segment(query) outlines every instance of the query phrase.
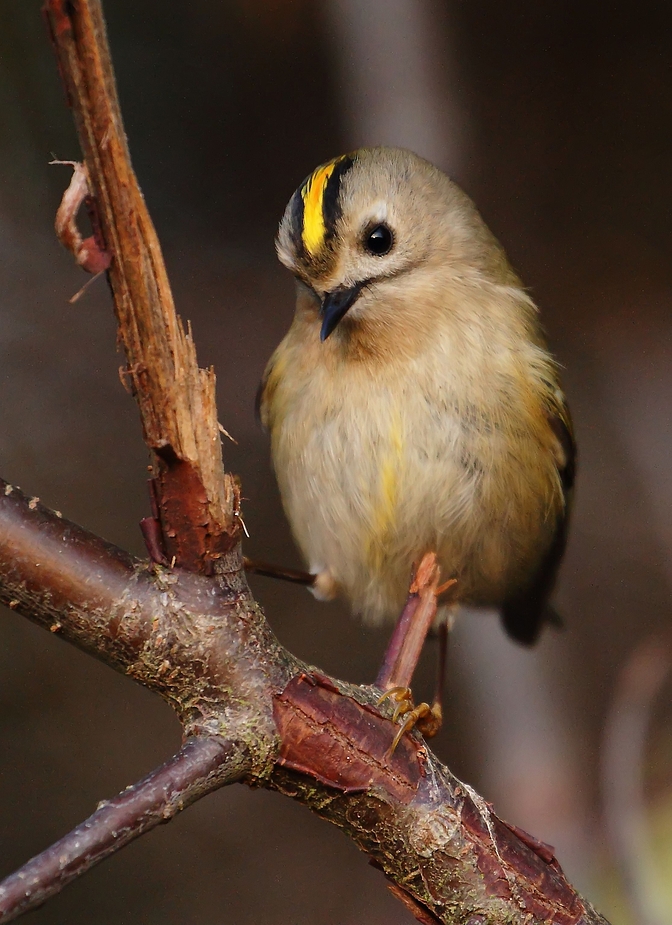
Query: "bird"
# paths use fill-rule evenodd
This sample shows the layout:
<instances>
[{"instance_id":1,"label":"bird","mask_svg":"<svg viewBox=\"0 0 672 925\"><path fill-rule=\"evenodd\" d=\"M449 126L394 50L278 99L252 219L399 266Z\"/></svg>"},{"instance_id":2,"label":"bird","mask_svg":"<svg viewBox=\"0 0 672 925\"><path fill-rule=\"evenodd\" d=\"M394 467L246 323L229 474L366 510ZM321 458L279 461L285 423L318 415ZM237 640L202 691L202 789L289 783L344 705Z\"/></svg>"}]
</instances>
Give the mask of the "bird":
<instances>
[{"instance_id":1,"label":"bird","mask_svg":"<svg viewBox=\"0 0 672 925\"><path fill-rule=\"evenodd\" d=\"M412 567L429 551L435 552L442 575L454 579L459 604L498 609L507 634L521 644L533 644L545 623L555 621L549 600L566 543L577 454L570 415L560 382L558 364L548 351L536 305L469 197L440 169L408 150L374 146L337 157L317 167L292 194L279 227L276 243L278 259L296 278L296 309L290 328L268 362L259 391L259 414L271 437L271 454L282 502L295 538L314 578L312 590L319 599L345 598L354 613L371 625L395 618L404 605Z\"/></svg>"}]
</instances>

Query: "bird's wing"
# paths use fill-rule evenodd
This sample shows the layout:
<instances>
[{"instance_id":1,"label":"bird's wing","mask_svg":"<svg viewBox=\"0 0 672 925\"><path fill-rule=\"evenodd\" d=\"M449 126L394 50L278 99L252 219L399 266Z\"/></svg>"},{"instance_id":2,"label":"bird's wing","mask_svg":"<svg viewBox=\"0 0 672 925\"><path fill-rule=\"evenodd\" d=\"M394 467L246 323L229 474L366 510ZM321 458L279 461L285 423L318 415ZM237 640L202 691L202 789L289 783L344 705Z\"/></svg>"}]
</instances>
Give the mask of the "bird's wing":
<instances>
[{"instance_id":1,"label":"bird's wing","mask_svg":"<svg viewBox=\"0 0 672 925\"><path fill-rule=\"evenodd\" d=\"M504 602L501 608L501 618L508 635L522 644L530 645L535 642L544 623L561 623L560 619L548 600L555 583L557 571L565 549L571 508L576 466L576 449L570 413L561 392L557 390L553 393L547 409L548 421L557 441L556 459L564 497L564 506L557 520L553 541L528 584Z\"/></svg>"},{"instance_id":2,"label":"bird's wing","mask_svg":"<svg viewBox=\"0 0 672 925\"><path fill-rule=\"evenodd\" d=\"M273 354L264 371L255 396L255 417L260 424L263 430L268 430L269 424L268 415L269 409L268 407L273 395L269 395L269 382L274 366L275 354Z\"/></svg>"}]
</instances>

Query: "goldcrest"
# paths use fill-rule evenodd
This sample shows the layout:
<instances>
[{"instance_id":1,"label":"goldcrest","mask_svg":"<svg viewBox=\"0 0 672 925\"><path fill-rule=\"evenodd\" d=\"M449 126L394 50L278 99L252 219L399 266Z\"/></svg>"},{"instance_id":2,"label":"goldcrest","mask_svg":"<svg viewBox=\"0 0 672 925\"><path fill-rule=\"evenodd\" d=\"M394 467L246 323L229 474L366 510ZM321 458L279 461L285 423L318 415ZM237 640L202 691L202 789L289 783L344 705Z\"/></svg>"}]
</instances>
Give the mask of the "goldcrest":
<instances>
[{"instance_id":1,"label":"goldcrest","mask_svg":"<svg viewBox=\"0 0 672 925\"><path fill-rule=\"evenodd\" d=\"M537 309L468 196L439 169L409 151L379 147L359 150L319 166L292 195L279 228L276 253L297 280L296 312L291 327L268 364L261 387L260 413L271 434L273 462L285 510L295 537L315 579L315 593L324 599L343 594L356 614L373 623L397 616L403 606L413 565L429 550L437 554L443 578L456 578L460 603L499 607L507 633L522 643L532 643L551 612L547 603L564 549L574 472L575 449L568 409L559 383L558 370L541 334Z\"/></svg>"}]
</instances>

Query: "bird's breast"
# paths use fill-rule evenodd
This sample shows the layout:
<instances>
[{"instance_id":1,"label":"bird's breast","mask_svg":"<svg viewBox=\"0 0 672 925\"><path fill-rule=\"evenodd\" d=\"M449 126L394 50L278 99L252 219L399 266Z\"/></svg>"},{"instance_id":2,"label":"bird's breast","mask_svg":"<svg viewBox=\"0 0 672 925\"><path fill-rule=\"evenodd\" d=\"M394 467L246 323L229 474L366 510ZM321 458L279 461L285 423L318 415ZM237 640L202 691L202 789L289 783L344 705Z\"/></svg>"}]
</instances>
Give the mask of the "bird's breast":
<instances>
[{"instance_id":1,"label":"bird's breast","mask_svg":"<svg viewBox=\"0 0 672 925\"><path fill-rule=\"evenodd\" d=\"M395 610L405 593L412 564L428 549L438 550L443 571L459 575L467 599L496 600L511 577L511 558L529 559L545 517L553 518L555 469L532 427L526 427L524 418L530 397L508 394L497 395L496 380L472 383L426 362L395 375L367 375L367 370L357 367L335 371L317 366L307 375L283 375L274 387L272 425L273 457L283 500L292 528L312 571L328 568L356 608L374 620Z\"/></svg>"}]
</instances>

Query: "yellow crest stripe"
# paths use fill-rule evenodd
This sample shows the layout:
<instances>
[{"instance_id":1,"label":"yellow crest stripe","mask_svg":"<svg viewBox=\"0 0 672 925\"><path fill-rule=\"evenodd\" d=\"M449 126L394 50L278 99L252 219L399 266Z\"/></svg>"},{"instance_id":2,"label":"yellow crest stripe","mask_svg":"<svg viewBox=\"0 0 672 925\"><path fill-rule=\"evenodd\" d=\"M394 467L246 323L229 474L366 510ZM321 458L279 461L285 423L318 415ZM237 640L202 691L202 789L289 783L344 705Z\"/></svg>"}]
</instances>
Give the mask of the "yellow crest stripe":
<instances>
[{"instance_id":1,"label":"yellow crest stripe","mask_svg":"<svg viewBox=\"0 0 672 925\"><path fill-rule=\"evenodd\" d=\"M324 195L327 183L338 163L343 160L345 156L340 156L316 169L303 186L301 192L304 208L302 238L304 246L311 255L316 256L323 247L326 231L324 220Z\"/></svg>"}]
</instances>

